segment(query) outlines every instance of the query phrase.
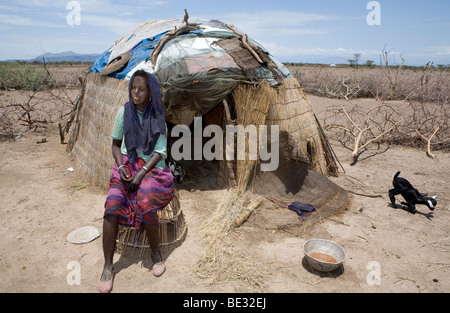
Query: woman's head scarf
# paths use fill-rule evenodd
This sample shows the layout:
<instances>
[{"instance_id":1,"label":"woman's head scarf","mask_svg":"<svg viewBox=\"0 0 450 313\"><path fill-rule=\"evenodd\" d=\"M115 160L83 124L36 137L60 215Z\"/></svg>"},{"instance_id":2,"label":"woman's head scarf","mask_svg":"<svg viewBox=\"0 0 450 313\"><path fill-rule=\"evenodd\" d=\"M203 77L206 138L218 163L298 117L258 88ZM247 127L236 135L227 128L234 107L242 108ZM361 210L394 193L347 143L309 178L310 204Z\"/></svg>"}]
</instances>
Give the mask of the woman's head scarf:
<instances>
[{"instance_id":1,"label":"woman's head scarf","mask_svg":"<svg viewBox=\"0 0 450 313\"><path fill-rule=\"evenodd\" d=\"M135 163L137 156L136 148L142 151L145 155L149 155L152 153L158 139L161 134L166 136L166 127L164 110L161 101L161 95L159 83L156 77L149 73L145 72L151 96L149 102L144 110L141 123L138 117L136 108L132 100L131 93L132 83L137 73L134 73L129 82L129 87L128 92L129 96L129 100L124 107L124 130L125 142L129 159L131 163Z\"/></svg>"}]
</instances>

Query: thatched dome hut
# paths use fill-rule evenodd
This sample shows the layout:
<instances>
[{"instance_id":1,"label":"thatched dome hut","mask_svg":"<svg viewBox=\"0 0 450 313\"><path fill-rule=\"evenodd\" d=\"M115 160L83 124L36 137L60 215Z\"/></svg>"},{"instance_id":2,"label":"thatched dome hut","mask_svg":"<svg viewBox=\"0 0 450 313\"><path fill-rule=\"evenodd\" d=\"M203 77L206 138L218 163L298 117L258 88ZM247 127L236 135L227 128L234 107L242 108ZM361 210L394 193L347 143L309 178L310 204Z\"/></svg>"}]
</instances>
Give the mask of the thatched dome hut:
<instances>
[{"instance_id":1,"label":"thatched dome hut","mask_svg":"<svg viewBox=\"0 0 450 313\"><path fill-rule=\"evenodd\" d=\"M227 125L260 125L277 126L280 134L277 145L281 148L279 154L279 169L268 173L255 170L262 164L256 160L219 160L218 181L226 186L238 185L245 188L252 185L256 191L265 192L271 191L281 198L295 198L304 190L303 198L321 206L327 205L337 209L345 202L345 193L324 176L337 174L337 166L329 144L302 88L290 72L265 49L233 26L219 21L189 20L186 14L185 19L161 20L145 23L119 40L98 58L84 82L83 90L68 148L77 161L79 170L88 182L107 188L114 159L111 155L111 132L116 111L127 101L128 80L135 71L141 69L151 72L158 78L161 86L163 104L168 124L192 126L195 117L202 117L203 125L215 124L225 129Z\"/></svg>"},{"instance_id":2,"label":"thatched dome hut","mask_svg":"<svg viewBox=\"0 0 450 313\"><path fill-rule=\"evenodd\" d=\"M160 82L167 122L174 125L191 125L195 117L204 116L207 123L215 123L223 127L227 112L223 107L224 99L237 125L278 125L280 132L286 131L289 135L291 144L298 161L309 163L309 168L325 176L337 174L337 167L328 143L305 94L298 82L281 63L274 58L260 45L232 26L218 21L203 21L197 20L190 22L178 19L147 22L125 36L98 58L85 80L82 100L78 109L77 123L72 133L68 148L79 161L80 169L89 181L97 185L106 186L109 178L112 159L110 155L110 134L116 112L127 100L127 81L136 70L144 69L155 74ZM227 175L221 174L226 181Z\"/></svg>"}]
</instances>

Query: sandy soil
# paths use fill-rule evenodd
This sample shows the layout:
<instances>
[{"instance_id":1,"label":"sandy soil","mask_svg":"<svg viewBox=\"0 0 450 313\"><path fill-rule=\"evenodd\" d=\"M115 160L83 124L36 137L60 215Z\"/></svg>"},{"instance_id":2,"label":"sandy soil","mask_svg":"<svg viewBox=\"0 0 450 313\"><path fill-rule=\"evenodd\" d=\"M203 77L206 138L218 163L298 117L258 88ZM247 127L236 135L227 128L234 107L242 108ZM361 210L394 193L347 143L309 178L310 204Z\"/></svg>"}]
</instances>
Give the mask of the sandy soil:
<instances>
[{"instance_id":1,"label":"sandy soil","mask_svg":"<svg viewBox=\"0 0 450 313\"><path fill-rule=\"evenodd\" d=\"M450 206L449 191L450 153L438 150L434 160L427 157L424 151L401 147L390 147L365 152L356 165L351 166L350 152L336 142L331 142L345 171L332 180L342 187L362 195L352 194L349 206L342 214L324 219L314 225L286 228L273 226L265 217L267 210L256 210L247 222L237 231L236 250L242 251L266 268L264 288L256 291L276 293L309 292L427 292L450 292ZM84 188L80 177L67 169L75 166L74 160L65 152L65 146L60 144L57 128L53 126L40 133L27 132L19 139L0 143L0 213L2 217L0 224L0 292L98 292L97 285L103 265L101 237L87 244L75 245L66 241L66 235L75 228L91 225L101 230L103 207L107 191L89 185ZM113 292L214 292L255 291L255 289L238 286L233 279L217 284L210 284L195 275L193 268L204 251L204 242L200 234L200 227L227 191L214 187L205 189L205 183L214 181L215 177L208 177L207 165L199 165L203 184L201 188L196 187L193 175L188 176L180 191L182 208L189 228L185 242L167 257L167 272L160 279L153 276L147 261L137 258L126 258L116 255L116 277ZM440 195L437 207L432 218L389 207L388 191L391 187L392 176L399 170L420 192ZM345 249L347 256L343 267L330 274L321 274L312 270L305 262L301 246L310 238L321 238L335 241ZM314 109L319 114L336 100L309 96ZM299 221L296 214L286 209L274 209L280 219ZM427 207L419 206L420 212L429 213ZM79 268L79 282L73 274ZM48 142L36 144L44 137ZM376 269L380 280L374 280Z\"/></svg>"}]
</instances>

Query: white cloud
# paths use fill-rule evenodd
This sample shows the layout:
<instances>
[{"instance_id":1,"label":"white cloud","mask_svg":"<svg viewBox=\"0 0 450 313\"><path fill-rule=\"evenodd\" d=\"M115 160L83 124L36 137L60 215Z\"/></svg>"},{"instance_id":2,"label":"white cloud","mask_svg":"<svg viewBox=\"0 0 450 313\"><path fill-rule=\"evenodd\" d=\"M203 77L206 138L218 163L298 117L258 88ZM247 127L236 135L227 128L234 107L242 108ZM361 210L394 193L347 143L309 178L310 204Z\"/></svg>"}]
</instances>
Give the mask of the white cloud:
<instances>
[{"instance_id":1,"label":"white cloud","mask_svg":"<svg viewBox=\"0 0 450 313\"><path fill-rule=\"evenodd\" d=\"M444 46L434 46L429 48L429 50L439 56L450 56L450 46L442 45Z\"/></svg>"},{"instance_id":2,"label":"white cloud","mask_svg":"<svg viewBox=\"0 0 450 313\"><path fill-rule=\"evenodd\" d=\"M436 64L450 64L450 46L446 45L439 46L433 46L425 47L416 51L411 52L406 54L405 58L408 62L410 59L415 60L420 60L415 62L419 65L423 65L430 61L434 62Z\"/></svg>"},{"instance_id":3,"label":"white cloud","mask_svg":"<svg viewBox=\"0 0 450 313\"><path fill-rule=\"evenodd\" d=\"M331 30L322 29L318 29L298 28L277 28L272 31L272 34L274 34L278 36L285 36L306 35L324 35L328 34L332 32ZM260 36L263 34L258 34ZM268 32L264 33L264 34L268 34L266 33Z\"/></svg>"},{"instance_id":4,"label":"white cloud","mask_svg":"<svg viewBox=\"0 0 450 313\"><path fill-rule=\"evenodd\" d=\"M345 57L352 57L356 53L361 53L363 57L368 58L381 55L381 51L373 50L358 50L346 48L339 47L335 48L323 48L319 47L309 48L301 48L293 46L285 46L273 43L267 42L260 42L271 54L278 57L306 56L322 56Z\"/></svg>"},{"instance_id":5,"label":"white cloud","mask_svg":"<svg viewBox=\"0 0 450 313\"><path fill-rule=\"evenodd\" d=\"M52 23L40 21L29 17L12 14L0 14L0 19L1 23L19 26L41 27L49 27L56 28L68 26L60 23L56 24L57 23Z\"/></svg>"},{"instance_id":6,"label":"white cloud","mask_svg":"<svg viewBox=\"0 0 450 313\"><path fill-rule=\"evenodd\" d=\"M274 35L279 36L306 35L320 35L330 33L332 30L320 28L311 28L311 24L318 22L330 21L338 19L337 16L300 12L296 11L276 10L270 10L272 11L246 12L237 12L225 14L220 18L225 22L237 25L242 31L252 36L256 36L261 35L270 36Z\"/></svg>"},{"instance_id":7,"label":"white cloud","mask_svg":"<svg viewBox=\"0 0 450 313\"><path fill-rule=\"evenodd\" d=\"M163 6L169 3L165 1L157 1L135 0L131 2L127 1L124 1L118 4L117 1L105 0L79 0L81 7L82 12L85 12L89 14L95 14L99 13L101 14L111 16L109 15L120 16L124 15L126 16L139 15L143 12L148 11L155 6Z\"/></svg>"},{"instance_id":8,"label":"white cloud","mask_svg":"<svg viewBox=\"0 0 450 313\"><path fill-rule=\"evenodd\" d=\"M409 56L418 57L431 57L436 56L443 57L450 56L450 46L444 45L440 46L435 46L425 47L416 52L414 52L408 53Z\"/></svg>"},{"instance_id":9,"label":"white cloud","mask_svg":"<svg viewBox=\"0 0 450 313\"><path fill-rule=\"evenodd\" d=\"M114 3L109 0L81 0L81 25L93 26L101 32L101 29L106 29L118 35L123 36L148 20L138 18L140 16L146 17L141 14L153 6L159 6L166 5L167 1L150 1L136 0L132 2Z\"/></svg>"},{"instance_id":10,"label":"white cloud","mask_svg":"<svg viewBox=\"0 0 450 313\"><path fill-rule=\"evenodd\" d=\"M81 16L81 25L88 25L96 27L98 29L105 28L114 33L123 36L137 27L143 23L135 19L114 17L97 15L89 15L85 14Z\"/></svg>"},{"instance_id":11,"label":"white cloud","mask_svg":"<svg viewBox=\"0 0 450 313\"><path fill-rule=\"evenodd\" d=\"M307 24L315 21L334 20L338 17L335 16L309 13L291 11L279 10L272 10L270 11L264 11L248 13L249 12L238 12L225 14L224 17L230 20L233 20L250 25L267 27L292 26L299 26Z\"/></svg>"}]
</instances>

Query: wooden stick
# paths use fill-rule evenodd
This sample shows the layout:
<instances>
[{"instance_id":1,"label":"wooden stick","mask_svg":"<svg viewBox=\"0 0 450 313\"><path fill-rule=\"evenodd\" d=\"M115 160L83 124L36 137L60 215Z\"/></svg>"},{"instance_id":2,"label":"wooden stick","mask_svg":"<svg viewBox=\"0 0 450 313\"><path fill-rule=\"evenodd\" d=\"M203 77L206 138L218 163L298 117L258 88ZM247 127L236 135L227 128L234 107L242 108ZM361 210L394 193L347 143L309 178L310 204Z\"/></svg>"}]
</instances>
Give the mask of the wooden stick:
<instances>
[{"instance_id":1,"label":"wooden stick","mask_svg":"<svg viewBox=\"0 0 450 313\"><path fill-rule=\"evenodd\" d=\"M433 159L436 157L431 153L431 141L432 139L436 134L439 130L441 126L440 125L428 139L421 134L417 129L415 130L423 139L427 141L427 156L428 156Z\"/></svg>"},{"instance_id":2,"label":"wooden stick","mask_svg":"<svg viewBox=\"0 0 450 313\"><path fill-rule=\"evenodd\" d=\"M184 23L186 24L178 29L175 26L175 29L171 31L164 35L158 43L151 56L151 61L153 66L157 65L156 64L156 60L159 54L162 50L166 43L178 36L184 34L188 32L197 30L202 29L199 25L200 24L189 23L188 20L189 16L186 9L185 8L185 12Z\"/></svg>"},{"instance_id":3,"label":"wooden stick","mask_svg":"<svg viewBox=\"0 0 450 313\"><path fill-rule=\"evenodd\" d=\"M226 100L224 98L223 103L223 105L225 110L227 122L227 124L235 124L236 120L231 119L231 116L229 106Z\"/></svg>"},{"instance_id":4,"label":"wooden stick","mask_svg":"<svg viewBox=\"0 0 450 313\"><path fill-rule=\"evenodd\" d=\"M247 35L238 31L234 26L235 25L228 25L227 23L226 27L228 28L236 34L240 36L244 47L245 47L260 64L264 64L264 63L257 53L254 50L248 43L247 40Z\"/></svg>"}]
</instances>

